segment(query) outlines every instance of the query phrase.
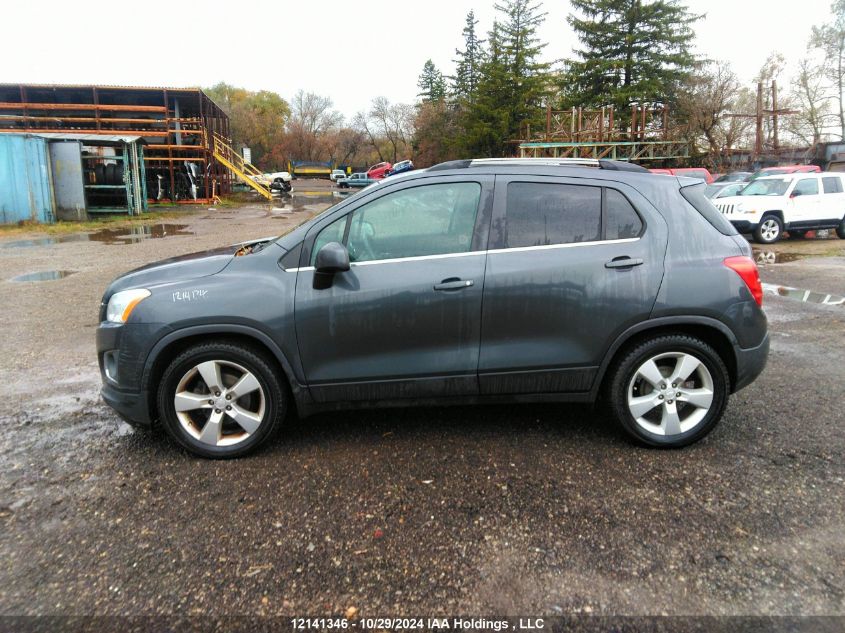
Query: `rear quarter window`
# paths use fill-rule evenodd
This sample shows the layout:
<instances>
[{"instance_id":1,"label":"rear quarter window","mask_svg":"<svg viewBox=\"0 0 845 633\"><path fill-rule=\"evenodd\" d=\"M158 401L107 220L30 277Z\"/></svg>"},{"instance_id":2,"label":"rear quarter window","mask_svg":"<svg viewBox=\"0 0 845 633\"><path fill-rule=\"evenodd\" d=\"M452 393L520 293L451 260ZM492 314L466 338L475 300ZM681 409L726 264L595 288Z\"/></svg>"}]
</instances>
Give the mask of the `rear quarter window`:
<instances>
[{"instance_id":1,"label":"rear quarter window","mask_svg":"<svg viewBox=\"0 0 845 633\"><path fill-rule=\"evenodd\" d=\"M715 228L722 234L731 236L739 234L731 223L726 219L722 215L709 199L704 194L705 186L703 183L680 188L680 193L695 210L701 215Z\"/></svg>"}]
</instances>

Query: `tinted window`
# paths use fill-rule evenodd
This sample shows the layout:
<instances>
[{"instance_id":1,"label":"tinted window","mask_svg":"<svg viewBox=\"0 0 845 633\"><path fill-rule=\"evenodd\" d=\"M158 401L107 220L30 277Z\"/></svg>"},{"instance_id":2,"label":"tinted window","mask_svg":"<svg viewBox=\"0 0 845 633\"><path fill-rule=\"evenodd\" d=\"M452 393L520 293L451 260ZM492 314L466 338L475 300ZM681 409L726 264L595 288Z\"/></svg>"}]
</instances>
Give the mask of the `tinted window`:
<instances>
[{"instance_id":1,"label":"tinted window","mask_svg":"<svg viewBox=\"0 0 845 633\"><path fill-rule=\"evenodd\" d=\"M718 210L704 194L705 186L702 184L680 188L680 193L712 226L725 235L737 235L737 231L729 221L723 217Z\"/></svg>"},{"instance_id":2,"label":"tinted window","mask_svg":"<svg viewBox=\"0 0 845 633\"><path fill-rule=\"evenodd\" d=\"M841 180L839 177L823 177L822 180L824 193L839 193L843 192Z\"/></svg>"},{"instance_id":3,"label":"tinted window","mask_svg":"<svg viewBox=\"0 0 845 633\"><path fill-rule=\"evenodd\" d=\"M641 234L643 226L642 221L627 198L619 192L613 189L606 189L606 200L607 222L606 239L610 240L619 239L635 238Z\"/></svg>"},{"instance_id":4,"label":"tinted window","mask_svg":"<svg viewBox=\"0 0 845 633\"><path fill-rule=\"evenodd\" d=\"M314 265L317 252L326 244L332 242L337 242L342 243L347 220L349 216L344 216L333 222L324 228L318 235L314 243L311 254L310 261L311 265Z\"/></svg>"},{"instance_id":5,"label":"tinted window","mask_svg":"<svg viewBox=\"0 0 845 633\"><path fill-rule=\"evenodd\" d=\"M451 253L469 252L471 246L481 189L479 183L449 183L420 186L388 194L356 210L353 214L349 232L348 245L351 261L356 262Z\"/></svg>"},{"instance_id":6,"label":"tinted window","mask_svg":"<svg viewBox=\"0 0 845 633\"><path fill-rule=\"evenodd\" d=\"M601 191L599 187L537 183L510 183L507 192L507 216L505 236L505 248L525 247L600 240L601 206Z\"/></svg>"},{"instance_id":7,"label":"tinted window","mask_svg":"<svg viewBox=\"0 0 845 633\"><path fill-rule=\"evenodd\" d=\"M819 193L818 186L818 180L815 178L806 178L798 181L792 192L793 195L816 195Z\"/></svg>"}]
</instances>

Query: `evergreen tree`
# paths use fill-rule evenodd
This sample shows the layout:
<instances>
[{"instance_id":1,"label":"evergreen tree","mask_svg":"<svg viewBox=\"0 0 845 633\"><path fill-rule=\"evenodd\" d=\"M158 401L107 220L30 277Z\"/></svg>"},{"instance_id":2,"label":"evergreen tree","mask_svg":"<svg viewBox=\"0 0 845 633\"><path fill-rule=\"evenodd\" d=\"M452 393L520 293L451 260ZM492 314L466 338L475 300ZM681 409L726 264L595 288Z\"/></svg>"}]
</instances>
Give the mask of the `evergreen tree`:
<instances>
[{"instance_id":1,"label":"evergreen tree","mask_svg":"<svg viewBox=\"0 0 845 633\"><path fill-rule=\"evenodd\" d=\"M694 36L691 25L703 16L692 15L678 0L570 0L574 9L582 15L570 14L568 20L583 47L575 52L579 59L569 61L566 78L568 99L564 106L599 106L611 104L623 110L634 102L674 102L680 85L692 71L695 59L690 50Z\"/></svg>"},{"instance_id":2,"label":"evergreen tree","mask_svg":"<svg viewBox=\"0 0 845 633\"><path fill-rule=\"evenodd\" d=\"M463 118L465 133L463 141L465 153L471 156L503 156L511 153L513 147L509 142L520 137L526 124L539 122L542 117L543 100L548 94L549 64L538 61L545 44L539 42L536 32L547 14L539 12L539 4L533 4L528 0L508 0L503 4L497 4L496 9L501 13L501 21L496 21L488 37L489 48L481 70L476 100L467 109Z\"/></svg>"},{"instance_id":3,"label":"evergreen tree","mask_svg":"<svg viewBox=\"0 0 845 633\"><path fill-rule=\"evenodd\" d=\"M473 101L480 77L480 68L483 58L483 41L478 39L476 32L476 26L478 22L472 10L466 15L466 23L462 32L464 39L464 50L455 50L458 59L454 60L456 64L456 72L453 82L452 93L458 101L462 100Z\"/></svg>"},{"instance_id":4,"label":"evergreen tree","mask_svg":"<svg viewBox=\"0 0 845 633\"><path fill-rule=\"evenodd\" d=\"M446 81L442 74L436 67L430 58L425 62L423 70L418 80L418 86L421 92L417 94L424 102L429 101L440 101L444 99L446 95Z\"/></svg>"}]
</instances>

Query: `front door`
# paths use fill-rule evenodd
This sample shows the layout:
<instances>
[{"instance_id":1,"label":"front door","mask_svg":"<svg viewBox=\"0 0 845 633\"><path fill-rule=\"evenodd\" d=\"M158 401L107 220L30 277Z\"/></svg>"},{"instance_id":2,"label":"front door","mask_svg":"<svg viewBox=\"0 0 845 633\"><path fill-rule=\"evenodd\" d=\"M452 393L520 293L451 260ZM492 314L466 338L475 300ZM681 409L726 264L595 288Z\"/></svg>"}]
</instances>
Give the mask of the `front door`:
<instances>
[{"instance_id":1,"label":"front door","mask_svg":"<svg viewBox=\"0 0 845 633\"><path fill-rule=\"evenodd\" d=\"M821 218L820 214L822 210L821 203L821 197L819 189L819 179L813 175L798 179L790 195L791 215L784 220L796 228L812 226Z\"/></svg>"},{"instance_id":2,"label":"front door","mask_svg":"<svg viewBox=\"0 0 845 633\"><path fill-rule=\"evenodd\" d=\"M306 378L313 397L319 402L416 398L447 395L461 396L478 394L477 372L486 239L492 205L492 177L419 179L386 187L364 198L356 207L315 226L306 238L302 258L308 258L298 272L295 308L297 338ZM335 274L330 287L314 283L313 261L319 248L332 241L344 243L350 253L351 270Z\"/></svg>"},{"instance_id":3,"label":"front door","mask_svg":"<svg viewBox=\"0 0 845 633\"><path fill-rule=\"evenodd\" d=\"M484 291L479 375L481 394L518 393L583 392L589 390L608 344L626 328L648 317L657 295L662 277L667 235L665 221L637 192L623 184L581 179L543 179L500 176L496 178L494 209Z\"/></svg>"}]
</instances>

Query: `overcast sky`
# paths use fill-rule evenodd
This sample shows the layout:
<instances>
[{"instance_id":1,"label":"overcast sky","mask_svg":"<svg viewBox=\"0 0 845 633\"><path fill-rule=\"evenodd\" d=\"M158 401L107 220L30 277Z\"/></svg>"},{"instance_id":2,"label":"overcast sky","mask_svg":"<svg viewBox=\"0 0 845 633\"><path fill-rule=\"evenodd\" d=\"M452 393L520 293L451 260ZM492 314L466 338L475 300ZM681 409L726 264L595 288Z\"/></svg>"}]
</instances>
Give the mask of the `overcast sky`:
<instances>
[{"instance_id":1,"label":"overcast sky","mask_svg":"<svg viewBox=\"0 0 845 633\"><path fill-rule=\"evenodd\" d=\"M495 12L492 1L444 0L368 2L265 1L227 2L206 1L82 2L25 0L4 5L3 34L0 38L1 82L162 86L208 86L221 81L255 90L268 89L289 99L299 88L332 97L336 108L348 117L367 107L372 97L385 96L392 101L413 102L418 91L415 81L428 57L446 74L452 73L455 48L461 46L465 14L474 7L483 34L490 28ZM811 26L829 21L831 0L686 0L692 12L708 14L697 26L697 50L708 57L730 61L741 80L750 81L772 50L780 51L792 66L804 55ZM550 61L568 56L576 42L565 20L570 5L566 0L543 2L548 15L540 35L548 44L544 55Z\"/></svg>"}]
</instances>

